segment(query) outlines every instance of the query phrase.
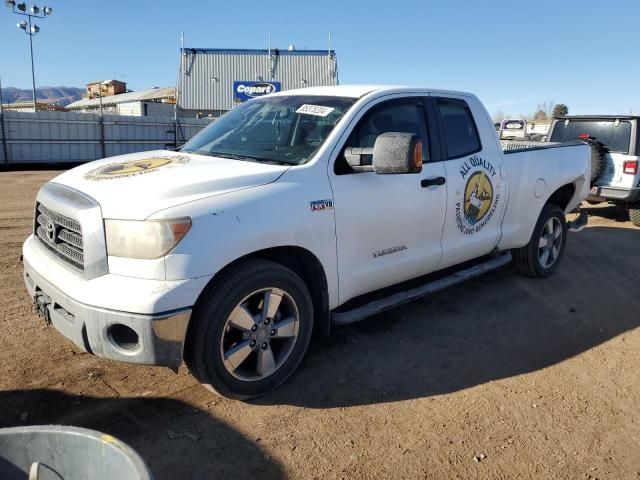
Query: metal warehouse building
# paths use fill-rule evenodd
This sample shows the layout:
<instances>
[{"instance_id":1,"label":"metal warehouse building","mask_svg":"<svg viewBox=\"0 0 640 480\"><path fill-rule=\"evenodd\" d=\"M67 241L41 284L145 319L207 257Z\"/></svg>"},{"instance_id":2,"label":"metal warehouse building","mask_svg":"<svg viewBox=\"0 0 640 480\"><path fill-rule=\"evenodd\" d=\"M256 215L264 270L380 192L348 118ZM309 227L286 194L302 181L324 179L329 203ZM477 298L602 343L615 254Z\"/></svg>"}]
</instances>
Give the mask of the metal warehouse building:
<instances>
[{"instance_id":1,"label":"metal warehouse building","mask_svg":"<svg viewBox=\"0 0 640 480\"><path fill-rule=\"evenodd\" d=\"M123 93L99 97L87 98L81 99L66 106L67 110L83 113L98 113L101 111L106 114L110 114L140 116L174 116L175 87L155 88L147 90Z\"/></svg>"},{"instance_id":2,"label":"metal warehouse building","mask_svg":"<svg viewBox=\"0 0 640 480\"><path fill-rule=\"evenodd\" d=\"M338 83L337 58L334 50L295 50L290 46L289 50L267 49L210 49L186 48L182 50L179 85L178 105L184 116L218 116L231 109L239 103L254 97L278 91L304 87L336 85Z\"/></svg>"}]
</instances>

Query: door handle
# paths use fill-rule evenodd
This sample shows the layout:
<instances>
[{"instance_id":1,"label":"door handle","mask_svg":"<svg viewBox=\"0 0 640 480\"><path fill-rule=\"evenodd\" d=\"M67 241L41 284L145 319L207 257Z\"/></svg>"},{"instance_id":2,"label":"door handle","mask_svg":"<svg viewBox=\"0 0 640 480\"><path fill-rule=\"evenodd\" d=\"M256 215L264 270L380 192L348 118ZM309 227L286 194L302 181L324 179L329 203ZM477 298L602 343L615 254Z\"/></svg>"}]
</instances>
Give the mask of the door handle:
<instances>
[{"instance_id":1,"label":"door handle","mask_svg":"<svg viewBox=\"0 0 640 480\"><path fill-rule=\"evenodd\" d=\"M424 189L425 188L432 186L439 186L443 185L447 182L446 181L445 177L434 177L436 178L425 179L421 180L421 185Z\"/></svg>"}]
</instances>

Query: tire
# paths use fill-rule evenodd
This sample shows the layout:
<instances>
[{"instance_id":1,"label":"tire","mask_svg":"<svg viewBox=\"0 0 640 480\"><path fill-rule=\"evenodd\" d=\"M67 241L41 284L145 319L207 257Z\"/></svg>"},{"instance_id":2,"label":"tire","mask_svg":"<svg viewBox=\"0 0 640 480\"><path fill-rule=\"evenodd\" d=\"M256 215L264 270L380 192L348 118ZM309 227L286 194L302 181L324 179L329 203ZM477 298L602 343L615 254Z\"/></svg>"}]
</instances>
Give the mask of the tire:
<instances>
[{"instance_id":1,"label":"tire","mask_svg":"<svg viewBox=\"0 0 640 480\"><path fill-rule=\"evenodd\" d=\"M606 167L606 155L607 151L605 146L602 143L592 139L582 140L591 147L591 186L604 174Z\"/></svg>"},{"instance_id":2,"label":"tire","mask_svg":"<svg viewBox=\"0 0 640 480\"><path fill-rule=\"evenodd\" d=\"M564 212L558 205L548 204L543 208L535 227L529 243L523 247L512 250L514 268L519 273L526 276L537 278L546 278L553 274L562 259L566 243L567 227Z\"/></svg>"},{"instance_id":3,"label":"tire","mask_svg":"<svg viewBox=\"0 0 640 480\"><path fill-rule=\"evenodd\" d=\"M296 369L302 360L309 344L313 328L313 309L311 297L305 284L293 271L274 262L258 259L241 262L231 268L204 291L194 310L187 336L185 348L185 361L192 374L203 386L220 395L230 398L244 400L265 394L283 383Z\"/></svg>"},{"instance_id":4,"label":"tire","mask_svg":"<svg viewBox=\"0 0 640 480\"><path fill-rule=\"evenodd\" d=\"M632 223L636 226L640 227L640 203L638 203L630 205L629 210L629 216Z\"/></svg>"}]
</instances>

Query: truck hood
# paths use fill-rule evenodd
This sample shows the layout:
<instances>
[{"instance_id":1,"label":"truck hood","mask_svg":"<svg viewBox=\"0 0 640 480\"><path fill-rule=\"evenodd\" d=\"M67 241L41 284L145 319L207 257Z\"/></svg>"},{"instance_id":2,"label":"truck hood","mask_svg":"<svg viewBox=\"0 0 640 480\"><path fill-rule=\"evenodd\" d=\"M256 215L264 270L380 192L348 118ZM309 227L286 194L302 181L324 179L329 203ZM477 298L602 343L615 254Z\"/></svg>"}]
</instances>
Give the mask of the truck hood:
<instances>
[{"instance_id":1,"label":"truck hood","mask_svg":"<svg viewBox=\"0 0 640 480\"><path fill-rule=\"evenodd\" d=\"M242 189L273 183L290 167L253 162L162 150L123 155L88 163L72 169L55 178L53 182L71 187L92 197L99 202L104 218L134 219L142 220L159 211L179 204Z\"/></svg>"}]
</instances>

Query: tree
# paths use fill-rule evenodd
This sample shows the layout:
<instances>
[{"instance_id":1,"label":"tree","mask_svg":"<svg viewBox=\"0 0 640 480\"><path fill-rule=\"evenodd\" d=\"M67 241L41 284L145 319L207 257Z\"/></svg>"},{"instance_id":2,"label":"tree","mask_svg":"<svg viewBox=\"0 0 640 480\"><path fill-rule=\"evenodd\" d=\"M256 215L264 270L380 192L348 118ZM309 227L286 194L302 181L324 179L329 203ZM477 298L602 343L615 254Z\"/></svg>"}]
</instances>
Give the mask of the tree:
<instances>
[{"instance_id":1,"label":"tree","mask_svg":"<svg viewBox=\"0 0 640 480\"><path fill-rule=\"evenodd\" d=\"M537 105L537 111L536 116L540 111L544 113L544 119L547 119L551 117L554 106L554 102L552 101L546 101Z\"/></svg>"},{"instance_id":2,"label":"tree","mask_svg":"<svg viewBox=\"0 0 640 480\"><path fill-rule=\"evenodd\" d=\"M544 122L548 119L548 115L547 114L543 109L540 109L534 114L533 119L536 122Z\"/></svg>"},{"instance_id":3,"label":"tree","mask_svg":"<svg viewBox=\"0 0 640 480\"><path fill-rule=\"evenodd\" d=\"M563 117L567 115L569 111L569 108L564 104L558 104L554 106L552 114L553 117Z\"/></svg>"},{"instance_id":4,"label":"tree","mask_svg":"<svg viewBox=\"0 0 640 480\"><path fill-rule=\"evenodd\" d=\"M494 113L493 118L494 122L497 123L501 123L506 117L505 113L502 111L498 111Z\"/></svg>"}]
</instances>

